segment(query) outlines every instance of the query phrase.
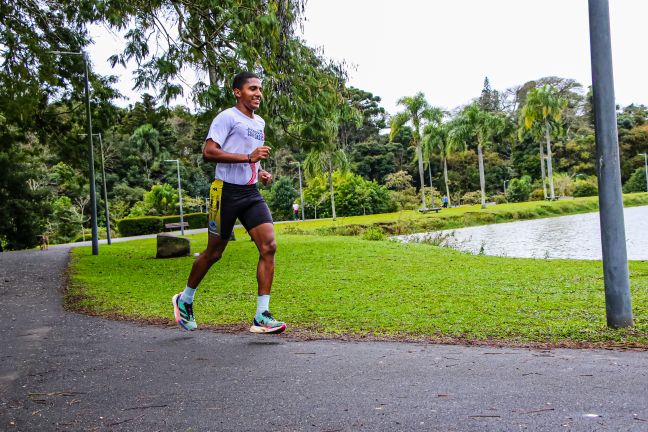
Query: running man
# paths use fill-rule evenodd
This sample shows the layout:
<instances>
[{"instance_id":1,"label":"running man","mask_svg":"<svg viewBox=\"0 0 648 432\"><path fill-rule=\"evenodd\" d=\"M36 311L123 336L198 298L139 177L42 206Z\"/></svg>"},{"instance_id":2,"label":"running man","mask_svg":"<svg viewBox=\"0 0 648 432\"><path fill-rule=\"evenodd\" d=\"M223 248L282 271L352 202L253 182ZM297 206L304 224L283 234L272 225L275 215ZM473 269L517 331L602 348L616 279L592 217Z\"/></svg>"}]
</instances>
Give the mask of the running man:
<instances>
[{"instance_id":1,"label":"running man","mask_svg":"<svg viewBox=\"0 0 648 432\"><path fill-rule=\"evenodd\" d=\"M282 333L286 328L286 324L273 318L269 310L270 292L274 274L276 245L272 217L268 207L257 188L257 179L266 185L272 181L272 175L260 167L260 161L269 157L270 147L264 145L264 133L265 121L254 113L259 107L262 96L261 82L258 76L249 72L241 72L233 79L233 92L237 102L235 106L219 113L213 120L203 148L203 160L216 163L215 179L210 188L210 204L207 248L194 262L184 291L173 296L172 300L176 322L185 330L194 330L197 326L193 311L193 300L196 289L213 264L220 259L229 241L236 219L240 220L254 241L259 251L259 259L256 273L258 286L257 308L250 331L256 333Z\"/></svg>"}]
</instances>

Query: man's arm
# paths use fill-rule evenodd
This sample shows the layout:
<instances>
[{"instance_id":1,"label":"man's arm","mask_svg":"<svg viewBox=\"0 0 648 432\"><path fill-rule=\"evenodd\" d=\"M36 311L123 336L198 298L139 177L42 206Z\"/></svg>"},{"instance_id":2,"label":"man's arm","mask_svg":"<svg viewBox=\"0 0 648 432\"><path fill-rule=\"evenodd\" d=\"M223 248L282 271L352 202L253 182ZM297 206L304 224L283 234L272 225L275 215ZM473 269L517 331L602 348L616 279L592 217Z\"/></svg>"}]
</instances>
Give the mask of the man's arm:
<instances>
[{"instance_id":1,"label":"man's arm","mask_svg":"<svg viewBox=\"0 0 648 432\"><path fill-rule=\"evenodd\" d=\"M257 147L254 151L249 154L245 154L229 153L222 150L221 146L210 138L207 139L203 149L203 160L208 162L225 163L253 163L268 157L270 152L270 147L264 146Z\"/></svg>"}]
</instances>

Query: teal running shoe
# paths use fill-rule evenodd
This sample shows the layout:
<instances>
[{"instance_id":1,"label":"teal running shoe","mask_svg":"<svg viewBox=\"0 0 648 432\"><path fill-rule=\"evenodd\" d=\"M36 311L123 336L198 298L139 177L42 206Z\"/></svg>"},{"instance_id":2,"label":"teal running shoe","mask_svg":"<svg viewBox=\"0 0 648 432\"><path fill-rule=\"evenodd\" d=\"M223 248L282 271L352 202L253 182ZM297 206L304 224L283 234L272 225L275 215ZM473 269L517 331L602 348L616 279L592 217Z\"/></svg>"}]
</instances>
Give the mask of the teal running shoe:
<instances>
[{"instance_id":1,"label":"teal running shoe","mask_svg":"<svg viewBox=\"0 0 648 432\"><path fill-rule=\"evenodd\" d=\"M175 321L184 329L189 331L197 329L197 323L196 323L193 311L193 305L184 303L180 299L181 293L172 296L172 303L174 307L174 313Z\"/></svg>"},{"instance_id":2,"label":"teal running shoe","mask_svg":"<svg viewBox=\"0 0 648 432\"><path fill-rule=\"evenodd\" d=\"M269 311L265 311L261 314L257 314L254 319L251 327L250 328L250 332L257 333L268 333L277 334L281 333L286 330L286 325L284 322L278 321L273 317Z\"/></svg>"}]
</instances>

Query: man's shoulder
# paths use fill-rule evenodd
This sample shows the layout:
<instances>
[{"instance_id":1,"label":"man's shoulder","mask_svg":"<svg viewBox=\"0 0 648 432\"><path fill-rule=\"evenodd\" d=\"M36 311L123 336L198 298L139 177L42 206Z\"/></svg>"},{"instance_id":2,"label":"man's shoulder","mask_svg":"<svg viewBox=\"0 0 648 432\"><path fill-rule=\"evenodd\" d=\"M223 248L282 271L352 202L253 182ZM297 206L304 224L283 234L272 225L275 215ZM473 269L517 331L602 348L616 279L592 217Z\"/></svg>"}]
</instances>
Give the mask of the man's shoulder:
<instances>
[{"instance_id":1,"label":"man's shoulder","mask_svg":"<svg viewBox=\"0 0 648 432\"><path fill-rule=\"evenodd\" d=\"M232 118L236 115L236 114L233 107L230 107L219 112L215 117L215 119Z\"/></svg>"}]
</instances>

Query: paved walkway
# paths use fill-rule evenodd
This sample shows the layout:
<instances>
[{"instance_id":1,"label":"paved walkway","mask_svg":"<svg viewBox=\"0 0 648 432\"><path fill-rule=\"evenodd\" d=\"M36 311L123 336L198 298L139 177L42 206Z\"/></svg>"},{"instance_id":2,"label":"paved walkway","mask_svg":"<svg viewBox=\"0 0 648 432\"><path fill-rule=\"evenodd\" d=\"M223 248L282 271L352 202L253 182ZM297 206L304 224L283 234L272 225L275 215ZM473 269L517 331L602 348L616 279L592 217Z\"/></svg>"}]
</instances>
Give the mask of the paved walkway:
<instances>
[{"instance_id":1,"label":"paved walkway","mask_svg":"<svg viewBox=\"0 0 648 432\"><path fill-rule=\"evenodd\" d=\"M232 335L201 331L186 333L172 327L141 326L65 312L61 300L68 255L67 248L53 248L46 252L34 251L0 253L0 315L4 328L0 335L0 430L41 431L389 431L429 430L438 431L648 431L648 353L599 350L530 350L401 343L297 342L284 336Z\"/></svg>"}]
</instances>

